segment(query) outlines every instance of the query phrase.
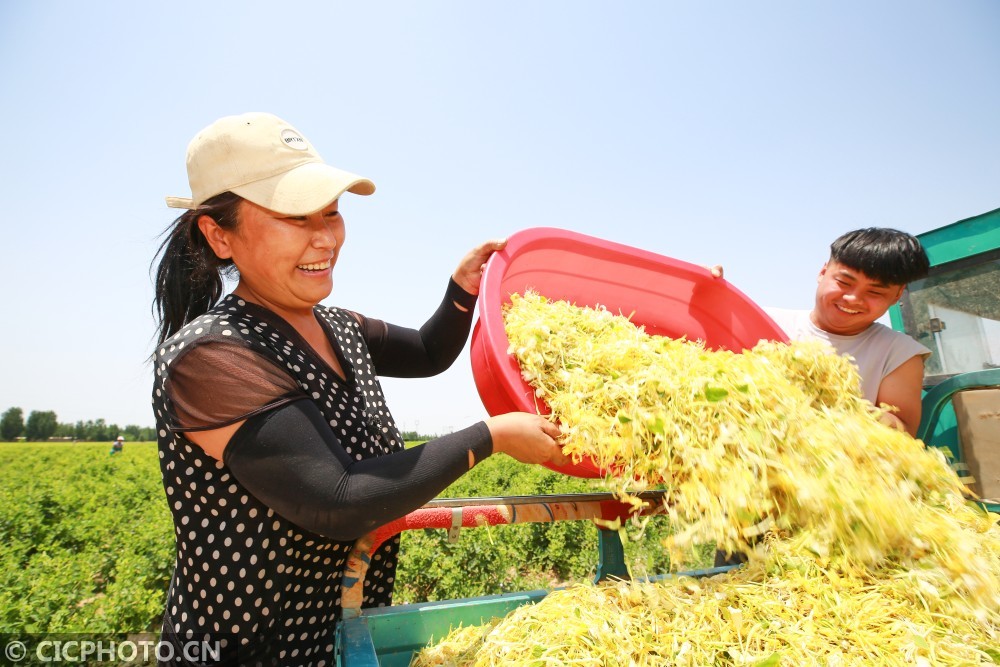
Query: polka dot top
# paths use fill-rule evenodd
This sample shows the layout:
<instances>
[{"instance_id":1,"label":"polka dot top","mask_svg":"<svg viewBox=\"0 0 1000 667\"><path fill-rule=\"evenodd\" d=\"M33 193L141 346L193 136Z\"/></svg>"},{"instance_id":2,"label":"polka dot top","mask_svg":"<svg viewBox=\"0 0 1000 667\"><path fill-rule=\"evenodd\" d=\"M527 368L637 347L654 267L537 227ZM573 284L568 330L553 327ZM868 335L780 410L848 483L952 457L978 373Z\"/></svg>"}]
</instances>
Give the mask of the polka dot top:
<instances>
[{"instance_id":1,"label":"polka dot top","mask_svg":"<svg viewBox=\"0 0 1000 667\"><path fill-rule=\"evenodd\" d=\"M349 455L359 460L403 449L403 441L385 404L359 320L346 311L318 306L314 309L338 356L347 379L341 379L283 319L232 294L163 343L157 351L153 401L157 424L160 467L175 528L177 557L163 621L163 639L179 647L188 638L218 640L234 664L291 665L329 665L333 650L333 630L341 612L341 574L353 541L337 541L298 527L260 502L238 482L226 467L184 436L187 431L219 427L306 396L318 407ZM391 605L399 536L383 544L374 554L364 584L364 607ZM189 396L194 385L200 387L202 401L175 401L175 378ZM200 354L209 349L224 350L227 355Z\"/></svg>"}]
</instances>

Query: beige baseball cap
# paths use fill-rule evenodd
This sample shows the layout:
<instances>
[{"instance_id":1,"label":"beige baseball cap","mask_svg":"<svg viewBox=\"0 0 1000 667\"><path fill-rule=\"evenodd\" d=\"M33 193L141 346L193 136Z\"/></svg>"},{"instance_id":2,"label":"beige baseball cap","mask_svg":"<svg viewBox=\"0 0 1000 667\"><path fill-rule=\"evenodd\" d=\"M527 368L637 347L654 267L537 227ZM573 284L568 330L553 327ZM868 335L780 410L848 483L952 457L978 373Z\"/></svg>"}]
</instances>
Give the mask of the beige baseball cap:
<instances>
[{"instance_id":1,"label":"beige baseball cap","mask_svg":"<svg viewBox=\"0 0 1000 667\"><path fill-rule=\"evenodd\" d=\"M362 195L371 195L376 187L369 179L327 165L307 140L290 124L271 114L253 112L219 119L198 133L189 144L187 154L187 171L192 194L190 198L166 197L167 206L178 208L194 209L213 196L229 191L269 210L286 215L305 215L320 210L346 191Z\"/></svg>"}]
</instances>

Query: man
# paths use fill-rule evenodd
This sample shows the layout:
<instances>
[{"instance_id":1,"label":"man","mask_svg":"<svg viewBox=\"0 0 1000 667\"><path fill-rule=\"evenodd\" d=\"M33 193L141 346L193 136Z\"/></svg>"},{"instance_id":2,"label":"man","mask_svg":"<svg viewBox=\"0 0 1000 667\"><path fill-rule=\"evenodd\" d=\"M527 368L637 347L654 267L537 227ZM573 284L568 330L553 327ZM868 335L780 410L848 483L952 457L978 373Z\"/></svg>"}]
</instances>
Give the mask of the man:
<instances>
[{"instance_id":1,"label":"man","mask_svg":"<svg viewBox=\"0 0 1000 667\"><path fill-rule=\"evenodd\" d=\"M884 421L915 436L920 420L924 361L931 351L905 334L895 331L877 322L901 297L906 285L927 275L930 265L926 253L916 238L899 230L883 228L867 228L846 233L832 243L830 257L819 273L814 305L811 311L765 309L792 340L819 339L826 341L840 354L850 355L859 369L862 395L874 404L891 406L895 411L884 415Z\"/></svg>"}]
</instances>

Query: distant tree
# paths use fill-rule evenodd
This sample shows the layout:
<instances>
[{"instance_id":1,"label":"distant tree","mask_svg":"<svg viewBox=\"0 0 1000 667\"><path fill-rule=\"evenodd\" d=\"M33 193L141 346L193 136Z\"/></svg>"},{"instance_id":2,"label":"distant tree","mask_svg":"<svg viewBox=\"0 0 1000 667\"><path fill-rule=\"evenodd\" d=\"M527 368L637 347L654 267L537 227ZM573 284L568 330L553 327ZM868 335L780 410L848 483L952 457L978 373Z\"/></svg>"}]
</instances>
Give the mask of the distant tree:
<instances>
[{"instance_id":1,"label":"distant tree","mask_svg":"<svg viewBox=\"0 0 1000 667\"><path fill-rule=\"evenodd\" d=\"M155 441L156 439L155 429L151 427L144 427L132 424L124 426L123 433L129 441L144 442Z\"/></svg>"},{"instance_id":2,"label":"distant tree","mask_svg":"<svg viewBox=\"0 0 1000 667\"><path fill-rule=\"evenodd\" d=\"M25 434L28 440L35 441L42 441L46 440L54 434L58 426L57 417L55 411L32 411L29 415L25 427Z\"/></svg>"},{"instance_id":3,"label":"distant tree","mask_svg":"<svg viewBox=\"0 0 1000 667\"><path fill-rule=\"evenodd\" d=\"M11 407L0 416L0 439L7 441L12 441L22 434L24 430L23 410L18 407Z\"/></svg>"},{"instance_id":4,"label":"distant tree","mask_svg":"<svg viewBox=\"0 0 1000 667\"><path fill-rule=\"evenodd\" d=\"M86 439L90 441L105 441L117 436L110 436L107 424L103 418L92 421L88 421L86 424Z\"/></svg>"}]
</instances>

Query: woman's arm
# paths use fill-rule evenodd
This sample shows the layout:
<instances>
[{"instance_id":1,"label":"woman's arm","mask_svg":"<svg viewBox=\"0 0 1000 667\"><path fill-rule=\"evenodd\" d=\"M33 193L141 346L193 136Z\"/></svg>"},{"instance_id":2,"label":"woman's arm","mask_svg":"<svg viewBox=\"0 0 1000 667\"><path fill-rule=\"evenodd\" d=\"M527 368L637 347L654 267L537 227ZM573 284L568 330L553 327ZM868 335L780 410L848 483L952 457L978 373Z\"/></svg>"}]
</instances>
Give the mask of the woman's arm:
<instances>
[{"instance_id":1,"label":"woman's arm","mask_svg":"<svg viewBox=\"0 0 1000 667\"><path fill-rule=\"evenodd\" d=\"M423 445L384 456L355 460L348 456L318 409L311 401L301 400L247 420L234 435L225 450L223 460L236 478L261 501L286 518L307 529L340 540L354 539L426 503L469 469L469 453L478 462L493 453L490 432L483 422Z\"/></svg>"},{"instance_id":2,"label":"woman's arm","mask_svg":"<svg viewBox=\"0 0 1000 667\"><path fill-rule=\"evenodd\" d=\"M382 456L358 460L350 458L316 406L305 398L224 428L185 434L213 457L217 452L239 482L268 507L304 528L340 540L352 540L421 506L494 451L507 453L519 461L533 463L566 461L554 439L559 434L558 427L537 415L511 412L409 449ZM232 436L220 450L218 442L228 434Z\"/></svg>"},{"instance_id":3,"label":"woman's arm","mask_svg":"<svg viewBox=\"0 0 1000 667\"><path fill-rule=\"evenodd\" d=\"M443 372L457 359L467 341L472 322L476 296L464 291L452 278L449 282L444 296L436 311L419 330L402 327L358 315L378 375L396 377L428 377Z\"/></svg>"}]
</instances>

